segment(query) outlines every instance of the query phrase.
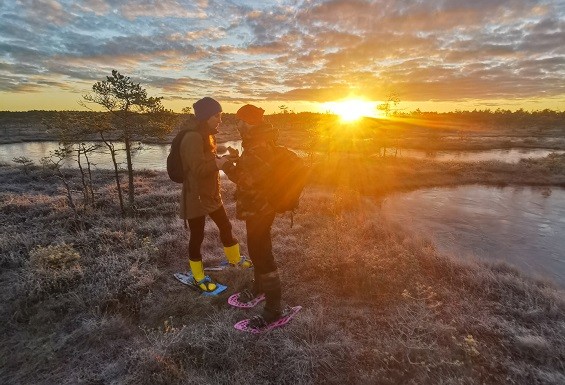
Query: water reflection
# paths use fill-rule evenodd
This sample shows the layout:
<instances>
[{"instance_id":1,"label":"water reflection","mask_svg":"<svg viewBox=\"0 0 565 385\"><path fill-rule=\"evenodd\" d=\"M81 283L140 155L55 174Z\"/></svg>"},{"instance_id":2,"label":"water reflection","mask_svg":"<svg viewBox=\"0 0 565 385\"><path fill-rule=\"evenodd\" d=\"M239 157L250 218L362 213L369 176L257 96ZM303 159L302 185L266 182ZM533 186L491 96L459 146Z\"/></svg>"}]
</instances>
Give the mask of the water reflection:
<instances>
[{"instance_id":1,"label":"water reflection","mask_svg":"<svg viewBox=\"0 0 565 385\"><path fill-rule=\"evenodd\" d=\"M38 166L42 158L50 155L50 153L59 148L58 142L24 142L26 143L0 144L0 163L14 164L13 159L17 157L24 156L30 159ZM164 171L166 168L166 159L170 149L170 144L142 144L139 150L132 152L133 165L135 170L147 169ZM85 142L86 147L96 145L100 148L96 151L88 156L93 169L113 169L113 165L107 147L101 142ZM228 141L218 144L218 155L224 155L228 153L227 148L230 146L238 150L241 154L243 150L241 140L236 141ZM121 167L125 168L126 157L122 146L116 143L117 155L117 159ZM62 163L64 167L69 167L73 168L77 167L76 159L67 159ZM305 157L307 154L303 151L295 150L299 156ZM85 164L84 158L80 161Z\"/></svg>"},{"instance_id":2,"label":"water reflection","mask_svg":"<svg viewBox=\"0 0 565 385\"><path fill-rule=\"evenodd\" d=\"M520 159L531 158L541 158L553 153L561 154L565 153L563 150L541 149L500 149L477 151L440 151L428 152L419 150L405 149L399 149L395 156L422 159L428 159L438 161L461 161L465 162L488 161L496 160L511 163L518 163Z\"/></svg>"},{"instance_id":3,"label":"water reflection","mask_svg":"<svg viewBox=\"0 0 565 385\"><path fill-rule=\"evenodd\" d=\"M460 186L452 188L436 188L396 194L385 199L382 207L385 217L402 225L413 231L433 239L439 250L463 257L475 255L492 261L497 260L505 261L516 266L529 274L551 279L565 289L565 188L545 188L513 187L497 188L481 186Z\"/></svg>"},{"instance_id":4,"label":"water reflection","mask_svg":"<svg viewBox=\"0 0 565 385\"><path fill-rule=\"evenodd\" d=\"M407 149L399 149L396 156L443 161L479 161L496 160L513 163L525 158L537 158L544 157L553 152L563 154L564 150L534 149L519 149L476 151L441 151L430 153L424 151ZM58 142L25 142L27 143L0 144L0 162L11 163L14 157L24 156L30 159L38 165L41 158L47 156L58 147ZM145 169L164 170L168 153L170 148L170 144L144 144L142 149L134 154L134 168L138 170ZM102 143L97 143L101 146L98 153L92 154L92 163L96 164L93 168L108 169L113 168L110 158L105 147ZM229 141L218 145L219 155L226 154L228 145L235 148L242 152L241 141ZM125 152L120 151L117 158L120 162L125 163ZM68 161L64 164L69 167L76 167L76 162ZM301 156L305 156L305 152L297 151ZM96 144L91 142L85 144L90 145ZM395 155L390 153L390 149L388 155Z\"/></svg>"},{"instance_id":5,"label":"water reflection","mask_svg":"<svg viewBox=\"0 0 565 385\"><path fill-rule=\"evenodd\" d=\"M58 148L58 142L26 142L24 143L4 144L0 145L0 162L13 164L13 159L17 157L24 156L30 159L39 166L41 158L51 155L49 154ZM164 171L166 168L166 158L170 149L170 144L143 144L140 150L136 151L132 154L134 166L135 170L148 169ZM89 159L94 169L112 169L113 165L108 151L105 145L100 142L86 142L86 147L98 145L100 149L89 155ZM227 153L227 147L230 146L242 151L241 145L241 141L229 141L222 144L218 145L218 153L221 155ZM126 156L122 146L116 144L117 154L117 159L123 169L125 167ZM77 167L75 159L68 159L63 162L63 166L70 167Z\"/></svg>"}]
</instances>

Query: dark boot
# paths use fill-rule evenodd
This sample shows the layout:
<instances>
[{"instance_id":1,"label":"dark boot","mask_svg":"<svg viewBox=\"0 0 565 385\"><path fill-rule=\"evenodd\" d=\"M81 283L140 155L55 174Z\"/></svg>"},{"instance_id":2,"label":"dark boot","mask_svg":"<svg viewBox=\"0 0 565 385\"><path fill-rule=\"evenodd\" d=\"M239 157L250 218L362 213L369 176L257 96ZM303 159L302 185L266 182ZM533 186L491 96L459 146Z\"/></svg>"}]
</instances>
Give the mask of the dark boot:
<instances>
[{"instance_id":1,"label":"dark boot","mask_svg":"<svg viewBox=\"0 0 565 385\"><path fill-rule=\"evenodd\" d=\"M255 269L254 274L254 278L252 284L252 291L257 294L261 294L265 292L264 291L263 286L261 280L261 276Z\"/></svg>"},{"instance_id":2,"label":"dark boot","mask_svg":"<svg viewBox=\"0 0 565 385\"><path fill-rule=\"evenodd\" d=\"M274 271L260 276L260 283L265 294L266 302L262 316L267 323L270 323L280 318L281 314L281 283L278 269Z\"/></svg>"},{"instance_id":3,"label":"dark boot","mask_svg":"<svg viewBox=\"0 0 565 385\"><path fill-rule=\"evenodd\" d=\"M251 288L247 288L240 292L238 299L240 302L245 303L251 302L264 293L261 283L261 278L259 274L254 270L254 278Z\"/></svg>"}]
</instances>

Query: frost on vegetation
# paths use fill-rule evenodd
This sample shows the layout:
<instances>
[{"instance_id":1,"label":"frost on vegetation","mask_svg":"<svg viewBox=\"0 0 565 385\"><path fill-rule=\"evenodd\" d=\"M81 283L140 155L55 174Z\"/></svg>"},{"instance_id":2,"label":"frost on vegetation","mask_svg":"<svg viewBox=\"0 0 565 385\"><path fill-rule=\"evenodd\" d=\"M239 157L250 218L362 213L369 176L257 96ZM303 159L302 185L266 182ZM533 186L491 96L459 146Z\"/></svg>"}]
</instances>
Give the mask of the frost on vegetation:
<instances>
[{"instance_id":1,"label":"frost on vegetation","mask_svg":"<svg viewBox=\"0 0 565 385\"><path fill-rule=\"evenodd\" d=\"M80 267L79 263L80 257L79 253L74 250L72 246L65 243L62 243L57 245L41 246L35 247L30 253L30 264L35 270L42 269L55 269L59 270L70 269Z\"/></svg>"},{"instance_id":2,"label":"frost on vegetation","mask_svg":"<svg viewBox=\"0 0 565 385\"><path fill-rule=\"evenodd\" d=\"M25 275L23 286L27 298L38 300L45 298L53 294L67 292L77 285L83 277L83 270L79 263L80 257L79 253L74 250L72 246L65 243L46 246L38 246L30 251L30 269Z\"/></svg>"}]
</instances>

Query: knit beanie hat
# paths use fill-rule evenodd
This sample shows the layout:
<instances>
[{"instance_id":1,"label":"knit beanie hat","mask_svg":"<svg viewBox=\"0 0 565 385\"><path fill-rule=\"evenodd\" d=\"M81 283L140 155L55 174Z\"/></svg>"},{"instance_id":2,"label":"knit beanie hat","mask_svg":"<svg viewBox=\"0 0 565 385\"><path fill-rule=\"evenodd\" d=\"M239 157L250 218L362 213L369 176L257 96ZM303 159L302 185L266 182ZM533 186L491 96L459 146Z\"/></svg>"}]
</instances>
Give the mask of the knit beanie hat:
<instances>
[{"instance_id":1,"label":"knit beanie hat","mask_svg":"<svg viewBox=\"0 0 565 385\"><path fill-rule=\"evenodd\" d=\"M222 112L222 108L220 104L214 99L210 97L204 97L193 104L195 119L198 121L207 121L211 117L220 112Z\"/></svg>"},{"instance_id":2,"label":"knit beanie hat","mask_svg":"<svg viewBox=\"0 0 565 385\"><path fill-rule=\"evenodd\" d=\"M263 115L265 111L264 109L255 106L250 104L246 104L237 111L236 116L239 119L245 122L250 125L259 125L263 123Z\"/></svg>"}]
</instances>

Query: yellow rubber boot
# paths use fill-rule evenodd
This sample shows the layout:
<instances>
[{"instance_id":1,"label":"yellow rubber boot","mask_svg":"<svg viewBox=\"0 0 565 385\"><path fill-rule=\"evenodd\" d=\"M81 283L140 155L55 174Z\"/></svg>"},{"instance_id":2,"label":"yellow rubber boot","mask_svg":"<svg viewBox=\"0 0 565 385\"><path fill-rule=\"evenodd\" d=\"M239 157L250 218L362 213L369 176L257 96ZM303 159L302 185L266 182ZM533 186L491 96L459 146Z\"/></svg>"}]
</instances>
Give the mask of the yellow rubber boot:
<instances>
[{"instance_id":1,"label":"yellow rubber boot","mask_svg":"<svg viewBox=\"0 0 565 385\"><path fill-rule=\"evenodd\" d=\"M228 247L224 247L224 252L227 258L229 264L235 266L239 266L244 268L248 268L253 266L251 260L241 257L239 243L236 243L235 245Z\"/></svg>"},{"instance_id":2,"label":"yellow rubber boot","mask_svg":"<svg viewBox=\"0 0 565 385\"><path fill-rule=\"evenodd\" d=\"M229 263L233 265L235 265L239 263L241 259L240 251L239 246L239 242L234 245L229 247L224 247L224 252L226 256Z\"/></svg>"},{"instance_id":3,"label":"yellow rubber boot","mask_svg":"<svg viewBox=\"0 0 565 385\"><path fill-rule=\"evenodd\" d=\"M195 261L189 260L189 263L192 274L196 283L203 281L205 278L204 270L202 261ZM212 282L205 282L207 283L202 283L197 286L203 291L210 292L216 290L216 284Z\"/></svg>"}]
</instances>

